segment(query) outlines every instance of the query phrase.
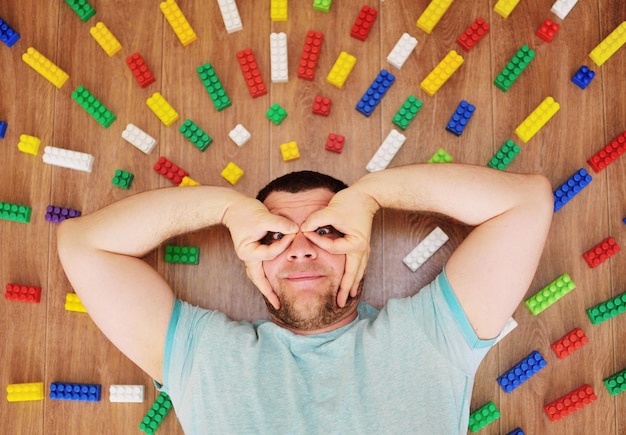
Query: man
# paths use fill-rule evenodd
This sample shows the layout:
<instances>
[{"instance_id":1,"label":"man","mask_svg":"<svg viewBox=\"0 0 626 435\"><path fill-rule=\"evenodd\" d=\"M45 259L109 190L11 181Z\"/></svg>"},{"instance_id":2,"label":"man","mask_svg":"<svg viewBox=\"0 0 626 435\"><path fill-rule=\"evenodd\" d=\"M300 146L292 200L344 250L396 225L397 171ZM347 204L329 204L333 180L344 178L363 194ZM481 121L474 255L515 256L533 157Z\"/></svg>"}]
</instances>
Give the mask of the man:
<instances>
[{"instance_id":1,"label":"man","mask_svg":"<svg viewBox=\"0 0 626 435\"><path fill-rule=\"evenodd\" d=\"M277 179L260 192L261 202L227 188L205 186L161 189L132 196L88 216L63 222L58 233L59 254L66 274L94 321L116 346L158 382L171 397L183 429L189 433L385 433L466 434L472 386L476 368L527 291L535 272L551 222L553 203L550 185L543 176L506 173L476 166L453 164L420 164L370 173L348 188L336 179L312 172L293 173ZM450 257L441 275L411 298L391 299L380 312L360 301L362 279L367 265L372 218L380 208L437 212L476 227ZM233 322L221 313L191 306L175 299L169 285L140 258L170 237L218 224L228 226L238 255L245 263L248 274L265 298L272 321Z\"/></svg>"}]
</instances>

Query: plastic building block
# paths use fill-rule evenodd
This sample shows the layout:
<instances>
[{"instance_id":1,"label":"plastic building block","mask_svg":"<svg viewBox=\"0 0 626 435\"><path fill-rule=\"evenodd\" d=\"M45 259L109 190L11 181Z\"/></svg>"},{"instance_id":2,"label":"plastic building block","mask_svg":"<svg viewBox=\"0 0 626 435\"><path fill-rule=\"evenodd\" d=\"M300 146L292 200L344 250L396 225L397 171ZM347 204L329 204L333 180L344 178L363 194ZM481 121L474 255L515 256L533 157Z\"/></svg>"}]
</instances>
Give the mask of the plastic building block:
<instances>
[{"instance_id":1,"label":"plastic building block","mask_svg":"<svg viewBox=\"0 0 626 435\"><path fill-rule=\"evenodd\" d=\"M506 435L525 435L522 429L518 427L513 430L507 433Z\"/></svg>"},{"instance_id":2,"label":"plastic building block","mask_svg":"<svg viewBox=\"0 0 626 435\"><path fill-rule=\"evenodd\" d=\"M236 2L235 0L217 0L227 33L231 33L239 31L243 29L242 23Z\"/></svg>"},{"instance_id":3,"label":"plastic building block","mask_svg":"<svg viewBox=\"0 0 626 435\"><path fill-rule=\"evenodd\" d=\"M18 149L23 152L31 154L37 156L41 142L39 138L33 136L22 134L19 139L18 145Z\"/></svg>"},{"instance_id":4,"label":"plastic building block","mask_svg":"<svg viewBox=\"0 0 626 435\"><path fill-rule=\"evenodd\" d=\"M281 144L280 147L282 157L285 162L298 159L300 158L300 155L297 143L296 141L292 141L285 143Z\"/></svg>"},{"instance_id":5,"label":"plastic building block","mask_svg":"<svg viewBox=\"0 0 626 435\"><path fill-rule=\"evenodd\" d=\"M571 81L582 89L584 90L589 84L595 76L595 72L591 70L586 66L582 65L576 73L572 76Z\"/></svg>"},{"instance_id":6,"label":"plastic building block","mask_svg":"<svg viewBox=\"0 0 626 435\"><path fill-rule=\"evenodd\" d=\"M162 175L168 179L174 184L179 185L184 177L188 175L188 172L174 164L165 157L161 156L158 160L153 167L155 171Z\"/></svg>"},{"instance_id":7,"label":"plastic building block","mask_svg":"<svg viewBox=\"0 0 626 435\"><path fill-rule=\"evenodd\" d=\"M131 71L137 82L141 88L144 88L155 82L155 78L153 74L145 62L141 55L137 52L126 58L126 63Z\"/></svg>"},{"instance_id":8,"label":"plastic building block","mask_svg":"<svg viewBox=\"0 0 626 435\"><path fill-rule=\"evenodd\" d=\"M80 18L83 22L87 22L90 18L94 16L96 12L93 8L88 2L87 0L64 0Z\"/></svg>"},{"instance_id":9,"label":"plastic building block","mask_svg":"<svg viewBox=\"0 0 626 435\"><path fill-rule=\"evenodd\" d=\"M78 86L76 90L72 94L72 99L75 101L90 115L101 125L105 128L107 128L116 120L116 116L107 108L94 96L86 89L82 86Z\"/></svg>"},{"instance_id":10,"label":"plastic building block","mask_svg":"<svg viewBox=\"0 0 626 435\"><path fill-rule=\"evenodd\" d=\"M12 402L35 401L44 399L44 386L43 382L39 382L35 383L9 384L6 389L7 393L7 401Z\"/></svg>"},{"instance_id":11,"label":"plastic building block","mask_svg":"<svg viewBox=\"0 0 626 435\"><path fill-rule=\"evenodd\" d=\"M109 389L109 401L116 403L143 403L145 399L145 385L111 385Z\"/></svg>"},{"instance_id":12,"label":"plastic building block","mask_svg":"<svg viewBox=\"0 0 626 435\"><path fill-rule=\"evenodd\" d=\"M626 150L626 131L624 131L610 142L604 147L590 158L587 161L594 171L598 173L624 153Z\"/></svg>"},{"instance_id":13,"label":"plastic building block","mask_svg":"<svg viewBox=\"0 0 626 435\"><path fill-rule=\"evenodd\" d=\"M263 95L267 94L267 89L261 76L259 68L254 55L251 49L247 47L247 49L237 52L237 56L243 76L252 98L256 98Z\"/></svg>"},{"instance_id":14,"label":"plastic building block","mask_svg":"<svg viewBox=\"0 0 626 435\"><path fill-rule=\"evenodd\" d=\"M515 129L516 135L525 143L529 141L554 115L560 109L560 105L551 97L546 97L534 111Z\"/></svg>"},{"instance_id":15,"label":"plastic building block","mask_svg":"<svg viewBox=\"0 0 626 435\"><path fill-rule=\"evenodd\" d=\"M622 392L626 391L626 369L625 369L603 380L603 384L604 383L610 395L616 395Z\"/></svg>"},{"instance_id":16,"label":"plastic building block","mask_svg":"<svg viewBox=\"0 0 626 435\"><path fill-rule=\"evenodd\" d=\"M110 58L113 56L123 48L120 43L110 31L103 22L98 22L95 26L90 29L90 34L107 54Z\"/></svg>"},{"instance_id":17,"label":"plastic building block","mask_svg":"<svg viewBox=\"0 0 626 435\"><path fill-rule=\"evenodd\" d=\"M506 393L509 393L518 387L548 364L538 351L534 351L520 361L502 375L497 378L497 382Z\"/></svg>"},{"instance_id":18,"label":"plastic building block","mask_svg":"<svg viewBox=\"0 0 626 435\"><path fill-rule=\"evenodd\" d=\"M65 220L74 218L79 217L82 215L81 211L69 208L51 205L46 206L45 221L52 223L59 223Z\"/></svg>"},{"instance_id":19,"label":"plastic building block","mask_svg":"<svg viewBox=\"0 0 626 435\"><path fill-rule=\"evenodd\" d=\"M241 124L237 124L229 133L229 137L240 147L242 146L250 140L251 136L250 132Z\"/></svg>"},{"instance_id":20,"label":"plastic building block","mask_svg":"<svg viewBox=\"0 0 626 435\"><path fill-rule=\"evenodd\" d=\"M481 429L498 419L501 415L498 409L491 400L484 405L470 414L469 421L469 428L470 432L476 432Z\"/></svg>"},{"instance_id":21,"label":"plastic building block","mask_svg":"<svg viewBox=\"0 0 626 435\"><path fill-rule=\"evenodd\" d=\"M392 129L366 166L366 171L373 172L385 169L402 146L406 139L406 137L394 129Z\"/></svg>"},{"instance_id":22,"label":"plastic building block","mask_svg":"<svg viewBox=\"0 0 626 435\"><path fill-rule=\"evenodd\" d=\"M415 272L422 265L437 251L450 239L440 227L436 227L408 254L404 257L403 262L411 271Z\"/></svg>"},{"instance_id":23,"label":"plastic building block","mask_svg":"<svg viewBox=\"0 0 626 435\"><path fill-rule=\"evenodd\" d=\"M244 171L235 164L233 162L229 162L225 168L221 171L221 176L234 186L235 186L244 174Z\"/></svg>"},{"instance_id":24,"label":"plastic building block","mask_svg":"<svg viewBox=\"0 0 626 435\"><path fill-rule=\"evenodd\" d=\"M544 40L549 43L550 43L560 28L559 24L555 23L548 18L542 24L538 30L537 29L536 35Z\"/></svg>"},{"instance_id":25,"label":"plastic building block","mask_svg":"<svg viewBox=\"0 0 626 435\"><path fill-rule=\"evenodd\" d=\"M160 8L182 45L186 46L196 40L197 36L179 7L175 0L167 0L160 3Z\"/></svg>"},{"instance_id":26,"label":"plastic building block","mask_svg":"<svg viewBox=\"0 0 626 435\"><path fill-rule=\"evenodd\" d=\"M303 79L312 81L314 77L323 40L323 34L320 32L316 32L312 30L309 30L306 36L304 45L297 71L297 76Z\"/></svg>"},{"instance_id":27,"label":"plastic building block","mask_svg":"<svg viewBox=\"0 0 626 435\"><path fill-rule=\"evenodd\" d=\"M129 123L126 128L122 133L122 138L146 154L150 153L156 144L156 139L152 137L131 123Z\"/></svg>"},{"instance_id":28,"label":"plastic building block","mask_svg":"<svg viewBox=\"0 0 626 435\"><path fill-rule=\"evenodd\" d=\"M116 186L127 190L130 189L134 176L132 173L119 169L117 169L112 180L112 184Z\"/></svg>"},{"instance_id":29,"label":"plastic building block","mask_svg":"<svg viewBox=\"0 0 626 435\"><path fill-rule=\"evenodd\" d=\"M232 105L232 103L214 69L212 65L207 62L196 69L197 73L218 112Z\"/></svg>"},{"instance_id":30,"label":"plastic building block","mask_svg":"<svg viewBox=\"0 0 626 435\"><path fill-rule=\"evenodd\" d=\"M2 139L5 137L8 125L7 122L3 121L0 121L0 139Z\"/></svg>"},{"instance_id":31,"label":"plastic building block","mask_svg":"<svg viewBox=\"0 0 626 435\"><path fill-rule=\"evenodd\" d=\"M167 245L165 251L165 262L169 263L186 264L192 264L197 265L199 262L199 248L195 247L179 246Z\"/></svg>"},{"instance_id":32,"label":"plastic building block","mask_svg":"<svg viewBox=\"0 0 626 435\"><path fill-rule=\"evenodd\" d=\"M592 324L596 325L617 316L618 315L626 312L626 292L625 292L608 300L594 306L586 310L588 316Z\"/></svg>"},{"instance_id":33,"label":"plastic building block","mask_svg":"<svg viewBox=\"0 0 626 435\"><path fill-rule=\"evenodd\" d=\"M287 35L283 32L278 33L271 33L270 38L270 55L271 77L271 81L274 83L286 83L288 80L288 56Z\"/></svg>"},{"instance_id":34,"label":"plastic building block","mask_svg":"<svg viewBox=\"0 0 626 435\"><path fill-rule=\"evenodd\" d=\"M179 119L179 115L176 111L159 92L155 92L152 96L147 99L146 103L153 112L161 121L164 125L168 127L170 126Z\"/></svg>"},{"instance_id":35,"label":"plastic building block","mask_svg":"<svg viewBox=\"0 0 626 435\"><path fill-rule=\"evenodd\" d=\"M426 92L429 96L433 96L464 62L464 58L455 51L451 50L443 59L420 84L420 88Z\"/></svg>"},{"instance_id":36,"label":"plastic building block","mask_svg":"<svg viewBox=\"0 0 626 435\"><path fill-rule=\"evenodd\" d=\"M426 33L430 34L454 0L432 0L417 21L416 25Z\"/></svg>"},{"instance_id":37,"label":"plastic building block","mask_svg":"<svg viewBox=\"0 0 626 435\"><path fill-rule=\"evenodd\" d=\"M53 84L60 89L70 76L66 72L62 70L39 52L34 47L29 47L26 52L22 56L22 60L33 69Z\"/></svg>"},{"instance_id":38,"label":"plastic building block","mask_svg":"<svg viewBox=\"0 0 626 435\"><path fill-rule=\"evenodd\" d=\"M169 397L165 392L161 392L139 425L140 430L149 435L154 434L164 419L172 408L172 403Z\"/></svg>"},{"instance_id":39,"label":"plastic building block","mask_svg":"<svg viewBox=\"0 0 626 435\"><path fill-rule=\"evenodd\" d=\"M287 21L288 17L288 0L271 0L270 5L270 15L271 21L276 22L282 22Z\"/></svg>"},{"instance_id":40,"label":"plastic building block","mask_svg":"<svg viewBox=\"0 0 626 435\"><path fill-rule=\"evenodd\" d=\"M358 102L355 109L367 117L369 117L373 111L382 99L395 80L395 76L384 69L382 69Z\"/></svg>"},{"instance_id":41,"label":"plastic building block","mask_svg":"<svg viewBox=\"0 0 626 435\"><path fill-rule=\"evenodd\" d=\"M506 19L517 5L520 0L498 0L494 7L494 11Z\"/></svg>"},{"instance_id":42,"label":"plastic building block","mask_svg":"<svg viewBox=\"0 0 626 435\"><path fill-rule=\"evenodd\" d=\"M0 17L0 39L3 43L9 47L11 47L20 39L20 35L13 29Z\"/></svg>"},{"instance_id":43,"label":"plastic building block","mask_svg":"<svg viewBox=\"0 0 626 435\"><path fill-rule=\"evenodd\" d=\"M553 193L554 201L554 210L555 212L559 210L577 194L592 181L592 178L585 169L581 168L575 173Z\"/></svg>"},{"instance_id":44,"label":"plastic building block","mask_svg":"<svg viewBox=\"0 0 626 435\"><path fill-rule=\"evenodd\" d=\"M66 311L71 311L76 312L87 313L86 309L83 305L78 296L74 293L67 293L64 307Z\"/></svg>"},{"instance_id":45,"label":"plastic building block","mask_svg":"<svg viewBox=\"0 0 626 435\"><path fill-rule=\"evenodd\" d=\"M314 101L312 109L312 113L325 116L329 116L330 108L333 101L329 98L318 96L314 97Z\"/></svg>"},{"instance_id":46,"label":"plastic building block","mask_svg":"<svg viewBox=\"0 0 626 435\"><path fill-rule=\"evenodd\" d=\"M180 187L193 186L197 186L201 185L201 184L187 176L185 176L179 185Z\"/></svg>"},{"instance_id":47,"label":"plastic building block","mask_svg":"<svg viewBox=\"0 0 626 435\"><path fill-rule=\"evenodd\" d=\"M577 4L578 0L556 0L551 9L551 12L558 16L561 20L565 19L573 7Z\"/></svg>"},{"instance_id":48,"label":"plastic building block","mask_svg":"<svg viewBox=\"0 0 626 435\"><path fill-rule=\"evenodd\" d=\"M409 125L421 109L423 105L422 101L418 99L412 95L409 95L403 104L398 110L394 116L392 120L393 124L394 124L404 131Z\"/></svg>"},{"instance_id":49,"label":"plastic building block","mask_svg":"<svg viewBox=\"0 0 626 435\"><path fill-rule=\"evenodd\" d=\"M592 386L585 384L575 390L543 406L546 413L551 421L556 421L578 410L596 400L597 398L593 391Z\"/></svg>"},{"instance_id":50,"label":"plastic building block","mask_svg":"<svg viewBox=\"0 0 626 435\"><path fill-rule=\"evenodd\" d=\"M494 80L494 85L503 91L506 92L519 77L526 68L535 57L536 53L526 45L523 45Z\"/></svg>"},{"instance_id":51,"label":"plastic building block","mask_svg":"<svg viewBox=\"0 0 626 435\"><path fill-rule=\"evenodd\" d=\"M364 5L361 9L351 29L350 34L351 37L364 41L367 37L377 17L378 11L374 8Z\"/></svg>"},{"instance_id":52,"label":"plastic building block","mask_svg":"<svg viewBox=\"0 0 626 435\"><path fill-rule=\"evenodd\" d=\"M97 402L100 401L101 395L101 385L97 384L80 384L70 383L52 382L50 386L50 393L49 397L52 399L63 400Z\"/></svg>"},{"instance_id":53,"label":"plastic building block","mask_svg":"<svg viewBox=\"0 0 626 435\"><path fill-rule=\"evenodd\" d=\"M441 148L434 154L428 161L428 163L449 163L453 161L453 159L451 155L446 152L443 148Z\"/></svg>"},{"instance_id":54,"label":"plastic building block","mask_svg":"<svg viewBox=\"0 0 626 435\"><path fill-rule=\"evenodd\" d=\"M32 212L32 208L24 205L13 204L4 202L0 202L0 219L23 223L29 223Z\"/></svg>"},{"instance_id":55,"label":"plastic building block","mask_svg":"<svg viewBox=\"0 0 626 435\"><path fill-rule=\"evenodd\" d=\"M563 359L570 355L574 352L579 349L585 344L589 342L589 340L582 330L581 328L575 328L550 345L555 354L559 359Z\"/></svg>"},{"instance_id":56,"label":"plastic building block","mask_svg":"<svg viewBox=\"0 0 626 435\"><path fill-rule=\"evenodd\" d=\"M327 82L331 84L340 89L342 88L344 84L352 70L357 60L355 56L351 55L344 51L342 51L338 57L327 77Z\"/></svg>"},{"instance_id":57,"label":"plastic building block","mask_svg":"<svg viewBox=\"0 0 626 435\"><path fill-rule=\"evenodd\" d=\"M339 153L341 153L345 142L345 137L339 134L329 133L325 147L326 151L327 150Z\"/></svg>"},{"instance_id":58,"label":"plastic building block","mask_svg":"<svg viewBox=\"0 0 626 435\"><path fill-rule=\"evenodd\" d=\"M483 18L479 17L457 38L457 43L466 51L470 51L488 32L490 28L489 24L485 22Z\"/></svg>"},{"instance_id":59,"label":"plastic building block","mask_svg":"<svg viewBox=\"0 0 626 435\"><path fill-rule=\"evenodd\" d=\"M576 285L568 274L564 273L542 289L526 300L525 304L533 315L538 315L574 289Z\"/></svg>"},{"instance_id":60,"label":"plastic building block","mask_svg":"<svg viewBox=\"0 0 626 435\"><path fill-rule=\"evenodd\" d=\"M333 0L313 0L313 9L319 11L325 12L328 13L330 9L332 1Z\"/></svg>"},{"instance_id":61,"label":"plastic building block","mask_svg":"<svg viewBox=\"0 0 626 435\"><path fill-rule=\"evenodd\" d=\"M406 61L417 45L418 42L416 38L413 37L407 33L403 33L403 34L393 48L387 57L387 61L396 68L400 69Z\"/></svg>"},{"instance_id":62,"label":"plastic building block","mask_svg":"<svg viewBox=\"0 0 626 435\"><path fill-rule=\"evenodd\" d=\"M286 110L277 103L274 103L268 110L266 113L266 117L276 125L280 125L280 124L284 119L287 115Z\"/></svg>"},{"instance_id":63,"label":"plastic building block","mask_svg":"<svg viewBox=\"0 0 626 435\"><path fill-rule=\"evenodd\" d=\"M15 284L8 283L5 288L5 299L7 300L23 302L39 303L41 296L41 287L32 286Z\"/></svg>"},{"instance_id":64,"label":"plastic building block","mask_svg":"<svg viewBox=\"0 0 626 435\"><path fill-rule=\"evenodd\" d=\"M626 21L624 21L589 53L589 56L597 66L600 66L616 53L619 48L626 43Z\"/></svg>"},{"instance_id":65,"label":"plastic building block","mask_svg":"<svg viewBox=\"0 0 626 435\"><path fill-rule=\"evenodd\" d=\"M202 130L199 126L189 119L188 119L179 127L179 131L197 148L201 151L205 151L212 142L212 138L208 134Z\"/></svg>"},{"instance_id":66,"label":"plastic building block","mask_svg":"<svg viewBox=\"0 0 626 435\"><path fill-rule=\"evenodd\" d=\"M462 100L457 107L454 113L446 126L446 130L457 136L460 136L470 120L473 115L475 110L475 106L464 100Z\"/></svg>"},{"instance_id":67,"label":"plastic building block","mask_svg":"<svg viewBox=\"0 0 626 435\"><path fill-rule=\"evenodd\" d=\"M513 159L518 155L520 151L520 147L511 140L509 138L494 155L488 163L488 166L495 169L502 170L506 169Z\"/></svg>"},{"instance_id":68,"label":"plastic building block","mask_svg":"<svg viewBox=\"0 0 626 435\"><path fill-rule=\"evenodd\" d=\"M614 238L609 236L601 242L583 254L583 257L587 263L590 268L594 268L605 261L616 253L620 251L620 248Z\"/></svg>"}]
</instances>

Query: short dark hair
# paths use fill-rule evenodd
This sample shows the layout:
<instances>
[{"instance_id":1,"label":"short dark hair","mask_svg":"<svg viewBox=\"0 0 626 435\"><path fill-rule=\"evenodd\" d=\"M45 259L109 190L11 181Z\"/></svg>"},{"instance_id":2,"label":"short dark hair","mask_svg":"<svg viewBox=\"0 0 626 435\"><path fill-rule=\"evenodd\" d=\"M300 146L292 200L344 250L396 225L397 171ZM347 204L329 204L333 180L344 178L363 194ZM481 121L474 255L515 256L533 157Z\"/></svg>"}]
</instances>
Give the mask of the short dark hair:
<instances>
[{"instance_id":1,"label":"short dark hair","mask_svg":"<svg viewBox=\"0 0 626 435\"><path fill-rule=\"evenodd\" d=\"M331 176L314 171L302 171L292 172L275 179L259 191L256 197L259 201L264 202L271 192L278 191L294 193L311 190L318 188L325 188L335 193L348 187L345 183Z\"/></svg>"}]
</instances>

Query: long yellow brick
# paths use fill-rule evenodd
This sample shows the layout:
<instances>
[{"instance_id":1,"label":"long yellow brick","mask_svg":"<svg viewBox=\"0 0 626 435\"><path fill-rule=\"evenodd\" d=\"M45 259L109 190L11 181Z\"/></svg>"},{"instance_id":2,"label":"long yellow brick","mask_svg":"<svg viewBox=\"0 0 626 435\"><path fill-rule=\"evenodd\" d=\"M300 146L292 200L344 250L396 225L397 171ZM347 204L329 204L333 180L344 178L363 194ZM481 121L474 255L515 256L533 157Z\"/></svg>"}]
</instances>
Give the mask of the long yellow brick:
<instances>
[{"instance_id":1,"label":"long yellow brick","mask_svg":"<svg viewBox=\"0 0 626 435\"><path fill-rule=\"evenodd\" d=\"M551 97L546 97L540 104L515 130L515 132L520 139L526 143L557 113L561 106Z\"/></svg>"},{"instance_id":2,"label":"long yellow brick","mask_svg":"<svg viewBox=\"0 0 626 435\"><path fill-rule=\"evenodd\" d=\"M464 58L455 51L451 50L445 57L420 84L420 88L425 91L428 95L433 96L440 88L464 62Z\"/></svg>"},{"instance_id":3,"label":"long yellow brick","mask_svg":"<svg viewBox=\"0 0 626 435\"><path fill-rule=\"evenodd\" d=\"M504 18L506 19L521 0L498 0L494 7L494 11Z\"/></svg>"},{"instance_id":4,"label":"long yellow brick","mask_svg":"<svg viewBox=\"0 0 626 435\"><path fill-rule=\"evenodd\" d=\"M146 102L148 106L167 127L171 126L175 121L179 119L179 115L169 103L165 99L159 92L155 92Z\"/></svg>"},{"instance_id":5,"label":"long yellow brick","mask_svg":"<svg viewBox=\"0 0 626 435\"><path fill-rule=\"evenodd\" d=\"M104 23L98 22L95 26L90 29L90 33L95 40L108 55L110 57L114 56L118 52L123 48L120 43L110 31Z\"/></svg>"},{"instance_id":6,"label":"long yellow brick","mask_svg":"<svg viewBox=\"0 0 626 435\"><path fill-rule=\"evenodd\" d=\"M589 53L589 56L597 66L601 66L605 62L620 48L626 43L626 20L620 24L620 25Z\"/></svg>"},{"instance_id":7,"label":"long yellow brick","mask_svg":"<svg viewBox=\"0 0 626 435\"><path fill-rule=\"evenodd\" d=\"M69 75L44 56L33 47L28 47L27 52L22 55L22 60L41 75L53 84L60 89L69 78Z\"/></svg>"},{"instance_id":8,"label":"long yellow brick","mask_svg":"<svg viewBox=\"0 0 626 435\"><path fill-rule=\"evenodd\" d=\"M7 401L10 402L35 401L44 399L44 387L43 382L39 382L35 383L9 384L6 389L7 393Z\"/></svg>"},{"instance_id":9,"label":"long yellow brick","mask_svg":"<svg viewBox=\"0 0 626 435\"><path fill-rule=\"evenodd\" d=\"M419 18L416 23L417 27L430 34L454 0L432 0Z\"/></svg>"},{"instance_id":10,"label":"long yellow brick","mask_svg":"<svg viewBox=\"0 0 626 435\"><path fill-rule=\"evenodd\" d=\"M185 16L180 9L177 3L173 0L168 0L160 3L160 8L172 28L183 46L187 46L198 38Z\"/></svg>"}]
</instances>

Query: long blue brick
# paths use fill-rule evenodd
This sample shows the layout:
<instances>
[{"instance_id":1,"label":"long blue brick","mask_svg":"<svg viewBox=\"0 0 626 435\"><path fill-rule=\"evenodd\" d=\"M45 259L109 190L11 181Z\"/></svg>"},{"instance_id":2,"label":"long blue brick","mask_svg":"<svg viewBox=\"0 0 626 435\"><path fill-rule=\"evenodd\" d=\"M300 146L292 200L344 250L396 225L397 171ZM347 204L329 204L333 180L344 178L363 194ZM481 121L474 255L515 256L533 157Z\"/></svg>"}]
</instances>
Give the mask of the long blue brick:
<instances>
[{"instance_id":1,"label":"long blue brick","mask_svg":"<svg viewBox=\"0 0 626 435\"><path fill-rule=\"evenodd\" d=\"M475 110L475 106L464 100L462 100L457 107L454 113L448 123L445 130L450 132L459 137L463 131L473 115Z\"/></svg>"},{"instance_id":2,"label":"long blue brick","mask_svg":"<svg viewBox=\"0 0 626 435\"><path fill-rule=\"evenodd\" d=\"M356 110L368 117L369 117L393 83L395 80L395 76L383 68L356 105Z\"/></svg>"},{"instance_id":3,"label":"long blue brick","mask_svg":"<svg viewBox=\"0 0 626 435\"><path fill-rule=\"evenodd\" d=\"M20 39L20 35L13 29L0 17L0 39L3 43L9 47L11 47Z\"/></svg>"},{"instance_id":4,"label":"long blue brick","mask_svg":"<svg viewBox=\"0 0 626 435\"><path fill-rule=\"evenodd\" d=\"M81 401L96 402L101 400L101 385L97 384L81 384L69 383L53 382L50 386L50 399L62 400Z\"/></svg>"},{"instance_id":5,"label":"long blue brick","mask_svg":"<svg viewBox=\"0 0 626 435\"><path fill-rule=\"evenodd\" d=\"M539 352L533 351L527 356L502 375L497 378L497 382L505 392L509 393L526 381L544 367L545 367L547 363Z\"/></svg>"},{"instance_id":6,"label":"long blue brick","mask_svg":"<svg viewBox=\"0 0 626 435\"><path fill-rule=\"evenodd\" d=\"M577 171L564 183L556 190L553 192L554 204L554 213L559 210L593 180L592 178L583 167Z\"/></svg>"}]
</instances>

